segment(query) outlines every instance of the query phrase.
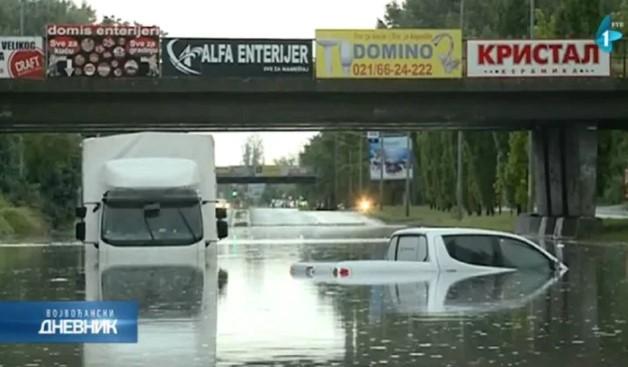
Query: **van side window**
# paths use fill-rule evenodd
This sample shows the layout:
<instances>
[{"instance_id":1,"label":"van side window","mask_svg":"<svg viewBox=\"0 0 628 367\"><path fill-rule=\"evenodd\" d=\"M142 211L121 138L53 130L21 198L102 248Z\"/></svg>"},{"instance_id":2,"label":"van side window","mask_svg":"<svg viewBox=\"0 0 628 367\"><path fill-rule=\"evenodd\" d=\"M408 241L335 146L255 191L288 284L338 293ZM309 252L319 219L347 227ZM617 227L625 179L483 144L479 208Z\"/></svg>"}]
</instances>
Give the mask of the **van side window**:
<instances>
[{"instance_id":1,"label":"van side window","mask_svg":"<svg viewBox=\"0 0 628 367\"><path fill-rule=\"evenodd\" d=\"M502 254L503 262L503 266L511 268L524 269L551 270L551 260L539 251L525 243L512 238L502 237L500 240L500 247Z\"/></svg>"},{"instance_id":2,"label":"van side window","mask_svg":"<svg viewBox=\"0 0 628 367\"><path fill-rule=\"evenodd\" d=\"M427 241L425 236L415 235L403 235L399 237L397 246L395 259L398 261L415 261L424 262L428 261Z\"/></svg>"},{"instance_id":3,"label":"van side window","mask_svg":"<svg viewBox=\"0 0 628 367\"><path fill-rule=\"evenodd\" d=\"M446 248L450 256L455 259L462 262L473 265L519 269L539 269L551 271L552 267L551 260L539 251L526 243L512 238L487 235L454 235L450 236L443 236Z\"/></svg>"},{"instance_id":4,"label":"van side window","mask_svg":"<svg viewBox=\"0 0 628 367\"><path fill-rule=\"evenodd\" d=\"M453 236L443 236L447 251L451 257L459 261L472 265L498 267L501 266L500 251L498 237L483 235L455 235Z\"/></svg>"}]
</instances>

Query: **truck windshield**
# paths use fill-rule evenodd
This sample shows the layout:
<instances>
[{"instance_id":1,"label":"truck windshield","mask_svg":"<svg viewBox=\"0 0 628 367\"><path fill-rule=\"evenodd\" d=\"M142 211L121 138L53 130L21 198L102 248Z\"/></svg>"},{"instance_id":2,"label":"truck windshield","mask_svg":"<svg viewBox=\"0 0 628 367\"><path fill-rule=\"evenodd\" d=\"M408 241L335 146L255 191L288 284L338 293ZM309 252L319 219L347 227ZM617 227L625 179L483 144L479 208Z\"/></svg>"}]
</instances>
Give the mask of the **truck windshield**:
<instances>
[{"instance_id":1,"label":"truck windshield","mask_svg":"<svg viewBox=\"0 0 628 367\"><path fill-rule=\"evenodd\" d=\"M147 214L144 203L132 202L127 203L121 202L107 203L104 206L102 226L102 239L109 244L121 246L160 245L189 245L200 241L203 236L201 209L199 203L163 203L159 205L159 209Z\"/></svg>"}]
</instances>

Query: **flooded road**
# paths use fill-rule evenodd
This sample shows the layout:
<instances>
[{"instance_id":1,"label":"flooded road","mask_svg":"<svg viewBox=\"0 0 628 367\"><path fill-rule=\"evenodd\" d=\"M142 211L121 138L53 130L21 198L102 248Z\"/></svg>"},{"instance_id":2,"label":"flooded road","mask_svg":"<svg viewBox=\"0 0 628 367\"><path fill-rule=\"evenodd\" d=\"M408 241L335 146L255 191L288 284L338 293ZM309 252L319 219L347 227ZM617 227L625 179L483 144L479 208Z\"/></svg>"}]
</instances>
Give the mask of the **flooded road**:
<instances>
[{"instance_id":1,"label":"flooded road","mask_svg":"<svg viewBox=\"0 0 628 367\"><path fill-rule=\"evenodd\" d=\"M228 282L214 295L203 284L217 284L215 279L180 269L151 271L149 275L131 271L101 277L111 298L141 297L148 306L141 311L140 345L0 345L0 366L267 366L533 366L537 367L574 366L624 366L628 360L628 247L570 244L565 246L565 260L570 270L559 280L548 279L537 274L518 274L458 279L442 276L424 281L370 285L349 285L317 283L292 277L288 269L293 262L382 258L387 247L383 239L396 229L349 214L316 212L302 213L292 210L255 210L246 217L247 225L231 229L231 238L218 246L219 266L228 272ZM87 296L85 277L89 274L82 246L25 246L0 247L0 300L82 300ZM217 297L218 311L204 308L203 304L210 297ZM147 284L134 289L130 284ZM152 363L156 357L161 363Z\"/></svg>"}]
</instances>

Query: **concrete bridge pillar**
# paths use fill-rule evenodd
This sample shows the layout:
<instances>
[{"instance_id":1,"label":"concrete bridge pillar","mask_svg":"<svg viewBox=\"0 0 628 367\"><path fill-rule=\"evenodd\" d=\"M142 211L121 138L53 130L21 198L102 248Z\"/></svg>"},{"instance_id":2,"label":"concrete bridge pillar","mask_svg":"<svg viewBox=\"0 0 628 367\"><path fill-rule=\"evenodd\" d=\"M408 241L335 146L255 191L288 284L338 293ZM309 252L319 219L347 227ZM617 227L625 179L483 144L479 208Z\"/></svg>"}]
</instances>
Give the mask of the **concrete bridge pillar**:
<instances>
[{"instance_id":1,"label":"concrete bridge pillar","mask_svg":"<svg viewBox=\"0 0 628 367\"><path fill-rule=\"evenodd\" d=\"M594 229L600 224L595 218L596 203L597 155L598 142L596 127L574 124L573 126L557 128L540 128L533 131L532 146L532 155L536 169L534 173L536 192L536 214L521 215L517 224L517 232L529 234L538 234L542 236L575 237Z\"/></svg>"}]
</instances>

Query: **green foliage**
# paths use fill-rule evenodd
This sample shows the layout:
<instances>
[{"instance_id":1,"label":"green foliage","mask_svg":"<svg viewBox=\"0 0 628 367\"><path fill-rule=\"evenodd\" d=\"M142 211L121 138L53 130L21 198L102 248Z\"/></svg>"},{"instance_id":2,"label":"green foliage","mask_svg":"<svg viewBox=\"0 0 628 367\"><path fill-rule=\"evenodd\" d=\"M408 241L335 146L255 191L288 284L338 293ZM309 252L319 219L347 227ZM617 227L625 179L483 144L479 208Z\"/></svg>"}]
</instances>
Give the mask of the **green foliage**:
<instances>
[{"instance_id":1,"label":"green foliage","mask_svg":"<svg viewBox=\"0 0 628 367\"><path fill-rule=\"evenodd\" d=\"M1 134L0 139L0 193L9 200L8 204L4 199L0 200L0 208L2 215L0 221L0 235L15 234L20 235L38 233L46 230L39 209L43 212L48 222L54 227L62 227L72 219L80 176L80 136L68 134ZM95 11L86 4L76 5L73 1L51 0L0 0L0 35L20 35L20 13L23 14L24 35L41 35L46 24L55 23L91 23L96 20ZM12 208L11 205L28 206L36 209Z\"/></svg>"},{"instance_id":2,"label":"green foliage","mask_svg":"<svg viewBox=\"0 0 628 367\"><path fill-rule=\"evenodd\" d=\"M5 238L14 235L15 232L7 220L1 215L0 216L0 236ZM2 211L1 209L0 212Z\"/></svg>"},{"instance_id":3,"label":"green foliage","mask_svg":"<svg viewBox=\"0 0 628 367\"><path fill-rule=\"evenodd\" d=\"M80 175L81 153L80 146L81 136L72 134L32 134L26 136L25 142L28 147L25 153L25 161L28 168L28 181L34 183L38 186L42 204L42 211L49 219L55 228L65 225L73 219L73 212L76 202L77 189L80 183Z\"/></svg>"},{"instance_id":4,"label":"green foliage","mask_svg":"<svg viewBox=\"0 0 628 367\"><path fill-rule=\"evenodd\" d=\"M527 182L528 176L528 136L527 132L515 132L510 135L509 140L510 149L506 171L506 180L507 184L514 189L513 192L514 196L509 201L511 204L521 210L525 208L527 204L527 194L528 186Z\"/></svg>"},{"instance_id":5,"label":"green foliage","mask_svg":"<svg viewBox=\"0 0 628 367\"><path fill-rule=\"evenodd\" d=\"M24 22L24 35L41 35L44 30L44 25L52 23L65 23L69 24L78 23L91 23L96 20L95 11L84 2L79 7L72 1L48 0L0 0L0 34L5 35L20 35L20 7L23 6Z\"/></svg>"},{"instance_id":6,"label":"green foliage","mask_svg":"<svg viewBox=\"0 0 628 367\"><path fill-rule=\"evenodd\" d=\"M28 208L5 208L0 211L1 216L11 229L12 234L20 236L40 236L46 234L47 232L46 226L40 215Z\"/></svg>"}]
</instances>

